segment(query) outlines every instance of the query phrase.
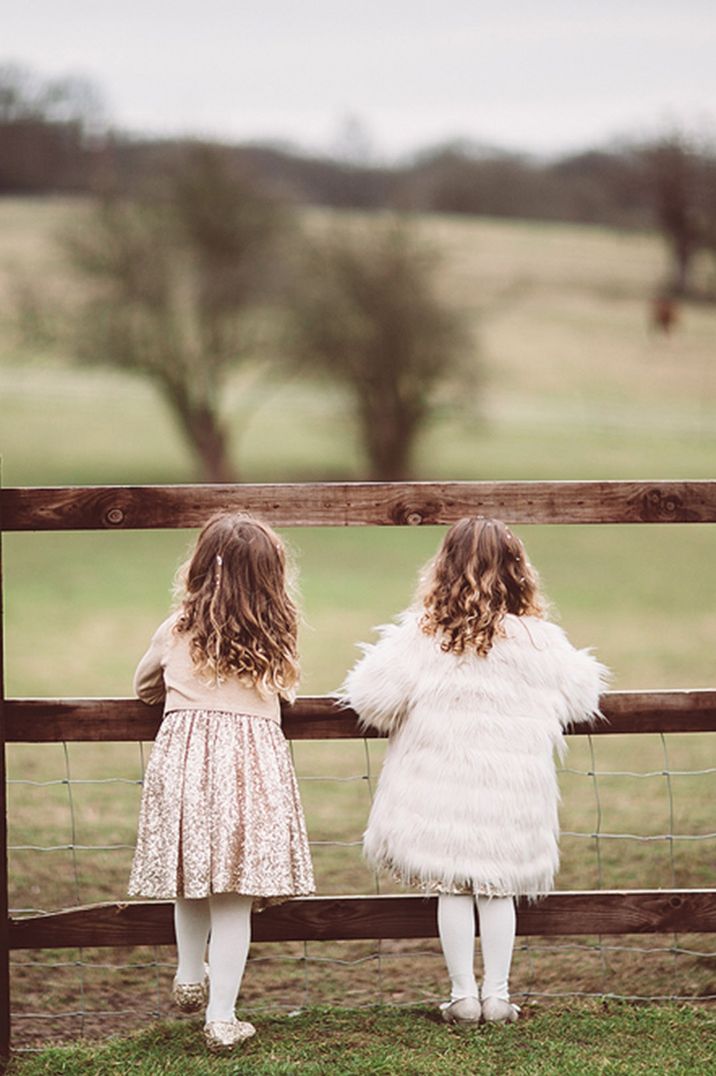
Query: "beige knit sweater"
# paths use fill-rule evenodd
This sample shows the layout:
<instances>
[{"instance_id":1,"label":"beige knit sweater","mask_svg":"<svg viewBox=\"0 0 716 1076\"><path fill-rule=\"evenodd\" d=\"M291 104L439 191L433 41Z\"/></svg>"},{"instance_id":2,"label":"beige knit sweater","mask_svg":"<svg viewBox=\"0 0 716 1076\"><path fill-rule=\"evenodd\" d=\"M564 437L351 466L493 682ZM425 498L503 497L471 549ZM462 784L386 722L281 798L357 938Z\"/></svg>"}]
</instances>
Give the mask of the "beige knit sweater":
<instances>
[{"instance_id":1,"label":"beige knit sweater","mask_svg":"<svg viewBox=\"0 0 716 1076\"><path fill-rule=\"evenodd\" d=\"M139 663L134 676L134 691L141 700L149 704L155 704L164 700L164 713L179 710L207 710L255 715L272 719L280 724L280 703L277 695L262 695L257 688L243 683L235 676L215 680L209 673L203 674L197 670L191 658L188 634L178 634L172 630L177 618L175 612L163 622L153 636L149 648Z\"/></svg>"}]
</instances>

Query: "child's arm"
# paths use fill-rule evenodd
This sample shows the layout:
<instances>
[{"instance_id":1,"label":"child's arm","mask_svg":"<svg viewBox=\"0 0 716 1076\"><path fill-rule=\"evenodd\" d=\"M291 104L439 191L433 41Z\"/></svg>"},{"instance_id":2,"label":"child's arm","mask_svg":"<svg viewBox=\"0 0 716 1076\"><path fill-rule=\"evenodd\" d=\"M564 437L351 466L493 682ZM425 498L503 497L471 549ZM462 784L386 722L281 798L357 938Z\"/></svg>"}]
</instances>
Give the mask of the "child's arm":
<instances>
[{"instance_id":1,"label":"child's arm","mask_svg":"<svg viewBox=\"0 0 716 1076\"><path fill-rule=\"evenodd\" d=\"M348 674L338 695L339 700L345 705L353 708L358 714L361 724L388 734L395 731L406 713L413 697L419 664L415 654L409 624L404 623L385 625L379 628L380 637L376 645L362 644L363 656Z\"/></svg>"},{"instance_id":2,"label":"child's arm","mask_svg":"<svg viewBox=\"0 0 716 1076\"><path fill-rule=\"evenodd\" d=\"M155 704L163 701L165 696L165 687L162 662L166 641L166 633L169 621L165 621L157 630L152 638L149 648L140 661L134 675L133 685L135 694L144 702L148 704Z\"/></svg>"},{"instance_id":3,"label":"child's arm","mask_svg":"<svg viewBox=\"0 0 716 1076\"><path fill-rule=\"evenodd\" d=\"M553 652L557 663L558 682L563 703L560 713L560 721L564 727L583 722L592 722L602 718L599 708L600 695L606 690L611 675L609 669L595 658L588 649L577 649L569 641L562 629L551 623L550 627L554 646Z\"/></svg>"}]
</instances>

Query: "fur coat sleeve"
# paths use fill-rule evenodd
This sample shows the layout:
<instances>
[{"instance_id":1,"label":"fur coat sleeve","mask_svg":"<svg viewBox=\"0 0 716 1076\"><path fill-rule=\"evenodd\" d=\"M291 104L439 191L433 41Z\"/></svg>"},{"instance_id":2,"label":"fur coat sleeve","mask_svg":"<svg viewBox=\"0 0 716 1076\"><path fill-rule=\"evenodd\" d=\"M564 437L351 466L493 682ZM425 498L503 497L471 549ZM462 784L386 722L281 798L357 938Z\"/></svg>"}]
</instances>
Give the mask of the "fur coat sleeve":
<instances>
[{"instance_id":1,"label":"fur coat sleeve","mask_svg":"<svg viewBox=\"0 0 716 1076\"><path fill-rule=\"evenodd\" d=\"M357 711L362 726L374 728L388 735L397 729L414 701L417 683L415 655L415 614L407 612L401 615L398 622L378 627L379 639L375 644L360 644L364 654L349 673L337 695L339 701Z\"/></svg>"},{"instance_id":2,"label":"fur coat sleeve","mask_svg":"<svg viewBox=\"0 0 716 1076\"><path fill-rule=\"evenodd\" d=\"M608 668L599 662L588 649L577 649L569 641L564 631L558 625L542 621L541 627L554 662L554 667L562 703L557 712L561 725L565 729L574 724L597 721L603 717L599 709L600 694L608 687L610 676Z\"/></svg>"},{"instance_id":3,"label":"fur coat sleeve","mask_svg":"<svg viewBox=\"0 0 716 1076\"><path fill-rule=\"evenodd\" d=\"M435 639L427 638L420 630L418 612L408 609L399 616L398 622L378 627L379 639L375 644L362 644L363 656L350 671L337 695L339 701L357 711L362 725L389 734L395 731L423 692L428 673L434 671L437 675L450 676L452 657L442 654ZM494 657L505 658L500 664L506 677L504 688L509 689L526 680L535 679L553 692L555 713L563 730L579 722L591 722L600 719L599 700L609 681L609 670L586 649L574 648L560 627L550 622L531 618L507 617L507 639L497 646ZM478 663L476 687L480 679Z\"/></svg>"}]
</instances>

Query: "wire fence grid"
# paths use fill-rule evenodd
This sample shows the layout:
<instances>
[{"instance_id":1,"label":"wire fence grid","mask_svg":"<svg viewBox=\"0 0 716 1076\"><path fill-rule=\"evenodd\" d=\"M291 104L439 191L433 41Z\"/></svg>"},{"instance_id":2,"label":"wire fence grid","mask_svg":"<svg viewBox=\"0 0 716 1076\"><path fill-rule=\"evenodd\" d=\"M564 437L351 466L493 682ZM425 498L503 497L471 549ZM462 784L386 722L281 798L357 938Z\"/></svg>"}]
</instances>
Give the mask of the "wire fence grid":
<instances>
[{"instance_id":1,"label":"wire fence grid","mask_svg":"<svg viewBox=\"0 0 716 1076\"><path fill-rule=\"evenodd\" d=\"M123 898L146 757L146 744L136 745L136 775L74 777L72 752L82 751L82 745L61 744L61 773L46 779L12 775L8 781L11 840L8 849L16 902L12 915L39 914L92 901ZM660 888L697 884L704 872L700 851L716 838L714 831L683 832L703 816L702 804L715 801L705 794L716 767L672 768L666 734L646 734L639 741L658 738L661 769L599 769L593 737L584 737L585 765L559 767L561 784L576 779L578 784L565 798L569 814L592 815L592 825L562 831L563 842L591 842L591 860L579 860L579 871L590 874L589 888L607 889L607 874L625 867L613 858L621 842L637 842L642 858L628 854L630 887L642 885L643 854L657 843L667 848L667 858L657 864ZM171 1014L169 992L175 965L171 946L110 950L117 960L107 960L107 950L54 951L53 956L19 954L12 960L15 1048L28 1050L45 1043L122 1030ZM318 1002L360 1007L384 1003L406 1005L443 999L446 979L438 939L363 942L328 942L265 943L253 946L240 998L241 1012L295 1012ZM629 942L601 937L553 940L518 936L513 963L512 997L521 1004L573 998L698 1001L716 998L716 939L708 935L674 936ZM329 761L335 763L337 751L356 768L346 773L303 772L303 746L290 745L305 803L319 892L395 892L392 883L369 871L360 856L361 834L373 797L381 746L365 739L333 746ZM609 798L604 782L663 781L664 832L613 832L604 828L605 812L629 808L628 791ZM690 781L685 810L677 801L675 781ZM105 831L122 839L82 840L86 828ZM55 796L43 812L30 802L34 794ZM693 857L677 863L678 842L694 850ZM330 834L330 823L355 827ZM92 792L88 806L77 800ZM69 856L63 867L58 858L63 852Z\"/></svg>"}]
</instances>

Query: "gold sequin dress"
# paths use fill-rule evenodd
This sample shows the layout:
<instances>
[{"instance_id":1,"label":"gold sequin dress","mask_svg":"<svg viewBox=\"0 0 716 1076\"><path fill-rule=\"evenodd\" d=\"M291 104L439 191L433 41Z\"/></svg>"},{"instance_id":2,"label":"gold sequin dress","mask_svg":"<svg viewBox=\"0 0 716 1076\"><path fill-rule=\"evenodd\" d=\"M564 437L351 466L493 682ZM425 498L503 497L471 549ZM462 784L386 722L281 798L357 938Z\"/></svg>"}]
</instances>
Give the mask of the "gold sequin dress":
<instances>
[{"instance_id":1,"label":"gold sequin dress","mask_svg":"<svg viewBox=\"0 0 716 1076\"><path fill-rule=\"evenodd\" d=\"M156 702L165 696L165 714L145 772L136 846L128 893L153 898L201 898L217 892L234 892L254 897L257 908L314 892L314 880L304 818L289 748L281 730L278 698L263 698L255 690L232 679L211 685L198 678L191 661L186 637L172 632L173 617L159 628L135 675L135 691L146 702Z\"/></svg>"}]
</instances>

